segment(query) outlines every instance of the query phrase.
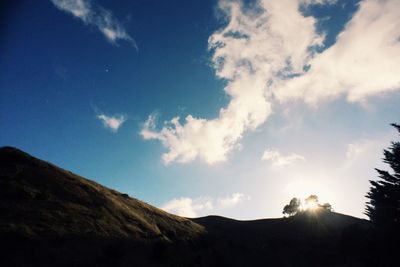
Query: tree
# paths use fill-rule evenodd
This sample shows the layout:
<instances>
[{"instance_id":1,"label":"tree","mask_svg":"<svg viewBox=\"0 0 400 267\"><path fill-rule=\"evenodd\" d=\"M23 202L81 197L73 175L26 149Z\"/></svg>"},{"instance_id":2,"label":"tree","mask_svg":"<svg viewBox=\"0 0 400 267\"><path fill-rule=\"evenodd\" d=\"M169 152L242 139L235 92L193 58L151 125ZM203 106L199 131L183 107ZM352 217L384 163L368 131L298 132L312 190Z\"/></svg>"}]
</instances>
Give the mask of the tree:
<instances>
[{"instance_id":1,"label":"tree","mask_svg":"<svg viewBox=\"0 0 400 267\"><path fill-rule=\"evenodd\" d=\"M333 209L331 205L332 204L326 203L323 204L318 206L320 207L327 211L333 211Z\"/></svg>"},{"instance_id":2,"label":"tree","mask_svg":"<svg viewBox=\"0 0 400 267\"><path fill-rule=\"evenodd\" d=\"M392 142L390 147L384 150L383 157L383 162L389 165L393 172L389 172L384 170L376 169L380 180L376 181L370 181L371 185L370 190L366 196L370 200L367 203L366 211L365 213L375 225L383 229L400 229L400 142ZM400 134L400 125L396 124L390 124L397 129Z\"/></svg>"},{"instance_id":3,"label":"tree","mask_svg":"<svg viewBox=\"0 0 400 267\"><path fill-rule=\"evenodd\" d=\"M290 201L290 203L284 206L283 213L283 214L287 214L288 216L292 216L298 213L300 208L301 204L300 200L297 198L292 198Z\"/></svg>"}]
</instances>

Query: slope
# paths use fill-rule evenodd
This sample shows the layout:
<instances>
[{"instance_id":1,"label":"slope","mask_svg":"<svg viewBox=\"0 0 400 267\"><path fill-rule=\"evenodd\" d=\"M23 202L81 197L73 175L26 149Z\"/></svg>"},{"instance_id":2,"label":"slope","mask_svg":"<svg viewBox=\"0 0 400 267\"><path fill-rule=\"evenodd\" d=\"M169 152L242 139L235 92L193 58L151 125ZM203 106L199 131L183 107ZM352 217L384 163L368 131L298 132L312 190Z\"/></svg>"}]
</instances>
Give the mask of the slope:
<instances>
[{"instance_id":1,"label":"slope","mask_svg":"<svg viewBox=\"0 0 400 267\"><path fill-rule=\"evenodd\" d=\"M0 232L14 232L21 235L34 237L76 235L84 235L102 237L146 239L153 238L170 240L189 239L196 237L203 232L202 227L187 219L169 214L143 202L110 189L46 162L42 161L14 148L6 147L0 149L0 209L2 216L0 226Z\"/></svg>"},{"instance_id":2,"label":"slope","mask_svg":"<svg viewBox=\"0 0 400 267\"><path fill-rule=\"evenodd\" d=\"M221 263L237 266L257 266L261 265L280 266L365 266L366 258L364 254L371 227L370 222L350 216L328 211L321 211L317 212L305 212L289 218L269 219L264 219L248 221L242 221L216 216L210 216L193 219L196 223L204 226L209 234L209 239L212 239L213 252Z\"/></svg>"},{"instance_id":3,"label":"slope","mask_svg":"<svg viewBox=\"0 0 400 267\"><path fill-rule=\"evenodd\" d=\"M105 254L116 253L115 258L119 257L121 253L136 255L141 260L147 263L146 257L153 258L169 244L190 243L204 235L205 231L203 227L187 219L167 213L150 205L67 171L47 162L35 158L26 153L11 147L2 147L0 153L0 236L2 251L6 251L7 262L12 262L16 265L30 265L34 262L41 266L44 259L51 254L59 255L63 261L72 261L65 265L75 264L73 261L82 262L89 261L100 254L97 261L102 262Z\"/></svg>"}]
</instances>

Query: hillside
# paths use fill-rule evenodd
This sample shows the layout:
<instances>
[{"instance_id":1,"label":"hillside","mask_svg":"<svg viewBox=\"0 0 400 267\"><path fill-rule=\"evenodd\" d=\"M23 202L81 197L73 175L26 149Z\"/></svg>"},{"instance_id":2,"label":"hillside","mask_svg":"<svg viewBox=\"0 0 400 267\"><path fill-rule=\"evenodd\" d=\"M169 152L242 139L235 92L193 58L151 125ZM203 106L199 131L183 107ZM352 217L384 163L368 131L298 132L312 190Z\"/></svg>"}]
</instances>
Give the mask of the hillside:
<instances>
[{"instance_id":1,"label":"hillside","mask_svg":"<svg viewBox=\"0 0 400 267\"><path fill-rule=\"evenodd\" d=\"M70 235L121 238L178 240L194 238L203 232L203 228L187 219L170 214L129 196L110 189L46 162L36 159L25 153L13 148L6 147L0 149L0 206L2 217L0 227L0 233L12 233L29 237L52 237Z\"/></svg>"},{"instance_id":2,"label":"hillside","mask_svg":"<svg viewBox=\"0 0 400 267\"><path fill-rule=\"evenodd\" d=\"M191 220L170 214L129 196L108 188L46 162L33 157L15 148L3 147L0 151L0 232L1 251L0 266L265 266L364 266L367 258L363 244L368 241L369 222L353 217L332 212L304 213L289 218L242 221L216 216L210 216Z\"/></svg>"},{"instance_id":3,"label":"hillside","mask_svg":"<svg viewBox=\"0 0 400 267\"><path fill-rule=\"evenodd\" d=\"M272 266L365 266L365 246L364 242L368 242L368 232L371 226L368 221L345 215L326 211L322 211L318 213L306 212L289 218L269 219L264 219L249 221L242 221L216 216L210 216L193 219L196 223L203 225L214 240L213 247L221 262L236 266L250 265L258 267L261 263Z\"/></svg>"},{"instance_id":4,"label":"hillside","mask_svg":"<svg viewBox=\"0 0 400 267\"><path fill-rule=\"evenodd\" d=\"M85 240L82 242L95 242L96 246L103 242L111 242L111 240L125 240L157 244L192 241L205 233L203 227L187 219L167 213L150 205L121 193L110 189L44 161L40 160L12 147L2 147L0 151L0 237L4 246L4 240L27 240L31 242L65 239L72 240ZM75 245L84 243L71 241ZM47 248L47 243L43 245Z\"/></svg>"}]
</instances>

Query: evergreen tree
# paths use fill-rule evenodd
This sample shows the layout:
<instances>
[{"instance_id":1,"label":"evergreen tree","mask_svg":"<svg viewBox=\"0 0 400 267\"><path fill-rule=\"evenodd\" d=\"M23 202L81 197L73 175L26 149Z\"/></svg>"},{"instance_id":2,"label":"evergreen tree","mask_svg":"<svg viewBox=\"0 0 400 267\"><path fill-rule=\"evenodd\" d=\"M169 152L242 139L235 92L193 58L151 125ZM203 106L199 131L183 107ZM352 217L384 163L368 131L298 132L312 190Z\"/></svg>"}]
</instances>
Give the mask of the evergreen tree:
<instances>
[{"instance_id":1,"label":"evergreen tree","mask_svg":"<svg viewBox=\"0 0 400 267\"><path fill-rule=\"evenodd\" d=\"M396 230L400 229L400 142L392 142L390 147L384 150L383 162L388 164L393 171L389 172L384 170L376 169L380 179L377 181L370 181L371 185L370 191L367 193L366 197L370 199L367 205L365 213L376 226L383 229L383 228ZM400 125L396 124L392 124L398 131L400 134Z\"/></svg>"}]
</instances>

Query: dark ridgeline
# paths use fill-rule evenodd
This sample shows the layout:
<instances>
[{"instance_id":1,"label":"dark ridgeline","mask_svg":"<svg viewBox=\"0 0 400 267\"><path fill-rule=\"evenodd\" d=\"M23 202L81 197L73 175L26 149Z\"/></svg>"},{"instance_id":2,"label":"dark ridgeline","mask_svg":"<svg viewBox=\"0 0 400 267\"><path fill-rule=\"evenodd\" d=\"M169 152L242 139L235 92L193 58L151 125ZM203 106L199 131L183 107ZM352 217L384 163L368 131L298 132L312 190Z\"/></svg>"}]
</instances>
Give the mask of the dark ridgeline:
<instances>
[{"instance_id":1,"label":"dark ridgeline","mask_svg":"<svg viewBox=\"0 0 400 267\"><path fill-rule=\"evenodd\" d=\"M110 189L10 147L0 148L0 235L1 249L0 266L366 266L370 259L370 254L366 253L366 235L370 230L370 225L368 221L324 210L317 213L303 212L288 218L241 221L215 216L210 216L191 220L167 213L129 196Z\"/></svg>"}]
</instances>

